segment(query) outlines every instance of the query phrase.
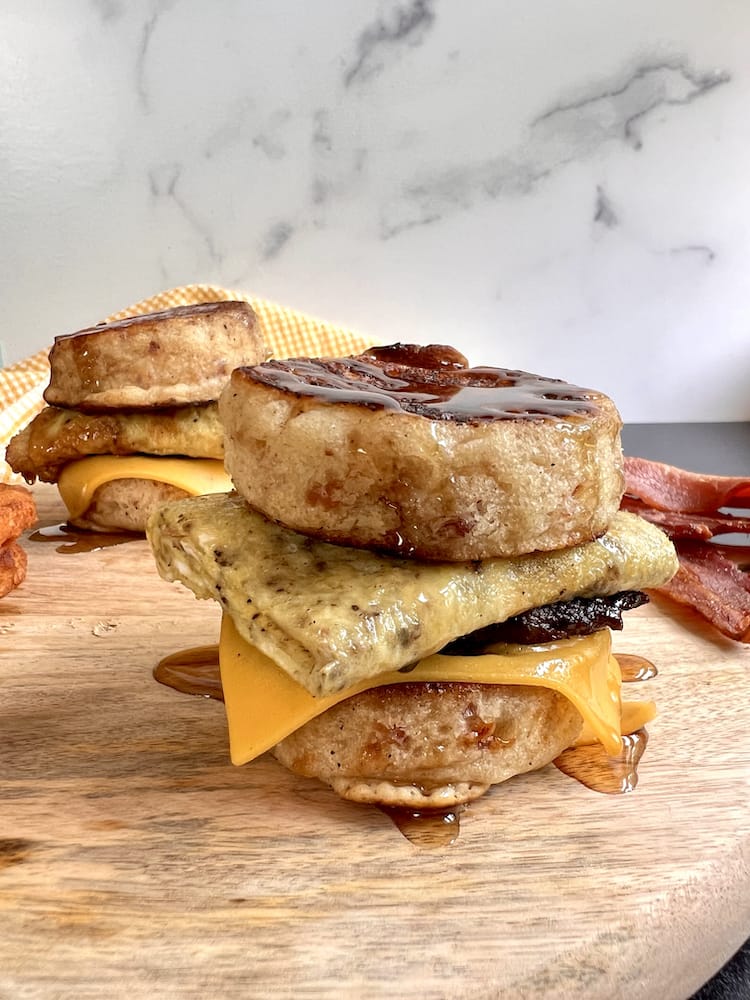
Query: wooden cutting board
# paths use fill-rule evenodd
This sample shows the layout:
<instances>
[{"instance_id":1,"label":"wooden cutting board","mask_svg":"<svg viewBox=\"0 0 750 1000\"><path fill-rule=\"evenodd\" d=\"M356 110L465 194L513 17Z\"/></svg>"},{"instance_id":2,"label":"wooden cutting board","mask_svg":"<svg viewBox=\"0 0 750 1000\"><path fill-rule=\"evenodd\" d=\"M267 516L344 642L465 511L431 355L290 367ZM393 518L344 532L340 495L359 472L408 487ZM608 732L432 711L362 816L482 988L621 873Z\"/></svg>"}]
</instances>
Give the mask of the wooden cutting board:
<instances>
[{"instance_id":1,"label":"wooden cutting board","mask_svg":"<svg viewBox=\"0 0 750 1000\"><path fill-rule=\"evenodd\" d=\"M324 787L287 773L268 756L242 769L229 765L222 704L173 692L151 679L156 661L179 648L216 641L219 609L158 578L145 540L80 553L57 552L65 540L27 541L28 581L0 605L0 998L306 997L639 997L682 1000L716 970L750 932L750 649L720 638L691 613L654 603L629 615L625 631L614 638L616 651L642 653L658 664L659 676L632 693L659 701L636 792L612 797L593 792L552 767L498 787L465 811L456 843L428 850L410 843L379 810L345 803ZM64 515L53 489L36 488L42 527L59 523Z\"/></svg>"}]
</instances>

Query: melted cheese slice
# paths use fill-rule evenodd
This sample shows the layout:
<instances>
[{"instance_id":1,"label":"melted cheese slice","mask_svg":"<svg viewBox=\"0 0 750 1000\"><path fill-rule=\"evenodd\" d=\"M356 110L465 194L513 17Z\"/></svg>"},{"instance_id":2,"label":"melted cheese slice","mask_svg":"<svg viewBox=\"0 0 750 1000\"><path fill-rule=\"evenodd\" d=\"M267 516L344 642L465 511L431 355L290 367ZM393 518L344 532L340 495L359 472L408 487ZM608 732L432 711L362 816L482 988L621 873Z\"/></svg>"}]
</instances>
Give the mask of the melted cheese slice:
<instances>
[{"instance_id":1,"label":"melted cheese slice","mask_svg":"<svg viewBox=\"0 0 750 1000\"><path fill-rule=\"evenodd\" d=\"M370 688L389 684L420 681L461 682L541 686L560 692L573 703L584 719L584 730L577 742L600 742L611 756L620 753L622 729L621 672L611 650L611 636L607 629L588 636L528 648L509 654L489 653L472 656L431 655L420 661L412 670L383 673L328 696L315 697L264 654L240 636L229 615L223 615L219 653L232 763L239 765L249 762L338 702ZM641 719L636 708L633 721Z\"/></svg>"},{"instance_id":2,"label":"melted cheese slice","mask_svg":"<svg viewBox=\"0 0 750 1000\"><path fill-rule=\"evenodd\" d=\"M105 483L119 479L147 479L165 483L180 488L192 496L229 492L233 486L221 460L210 459L135 455L122 456L102 455L89 457L70 463L63 468L58 480L58 489L71 518L79 517L90 505L94 492Z\"/></svg>"},{"instance_id":3,"label":"melted cheese slice","mask_svg":"<svg viewBox=\"0 0 750 1000\"><path fill-rule=\"evenodd\" d=\"M640 729L656 717L657 711L655 703L650 701L642 701L622 702L621 709L620 729L622 736L630 735ZM572 746L582 746L602 742L597 736L592 726L584 718L584 724L581 732ZM612 752L607 746L608 751L612 756ZM618 752L622 748L618 746Z\"/></svg>"}]
</instances>

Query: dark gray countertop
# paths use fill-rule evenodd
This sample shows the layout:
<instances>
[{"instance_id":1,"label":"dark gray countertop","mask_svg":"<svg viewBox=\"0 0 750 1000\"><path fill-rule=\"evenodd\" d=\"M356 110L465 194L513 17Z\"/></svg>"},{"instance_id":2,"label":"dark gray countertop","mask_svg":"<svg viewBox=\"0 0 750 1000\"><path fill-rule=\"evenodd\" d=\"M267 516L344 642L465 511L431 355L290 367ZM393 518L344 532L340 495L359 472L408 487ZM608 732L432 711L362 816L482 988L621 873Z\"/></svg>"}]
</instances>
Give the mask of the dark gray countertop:
<instances>
[{"instance_id":1,"label":"dark gray countertop","mask_svg":"<svg viewBox=\"0 0 750 1000\"><path fill-rule=\"evenodd\" d=\"M631 424L625 426L622 437L625 454L638 456L668 463L684 468L706 473L750 477L750 422L733 423Z\"/></svg>"},{"instance_id":2,"label":"dark gray countertop","mask_svg":"<svg viewBox=\"0 0 750 1000\"><path fill-rule=\"evenodd\" d=\"M665 462L695 471L721 475L750 476L750 422L694 424L629 424L623 430L623 447L625 454ZM740 950L691 1000L748 1000L750 996L750 938Z\"/></svg>"}]
</instances>

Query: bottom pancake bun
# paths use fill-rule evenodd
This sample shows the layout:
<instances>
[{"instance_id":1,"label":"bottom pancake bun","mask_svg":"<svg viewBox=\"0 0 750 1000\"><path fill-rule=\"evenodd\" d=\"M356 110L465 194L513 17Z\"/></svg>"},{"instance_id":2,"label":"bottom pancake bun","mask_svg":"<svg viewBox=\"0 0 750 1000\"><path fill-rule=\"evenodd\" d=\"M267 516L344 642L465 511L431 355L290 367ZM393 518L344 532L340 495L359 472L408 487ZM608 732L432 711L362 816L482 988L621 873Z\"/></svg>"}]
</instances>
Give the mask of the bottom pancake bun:
<instances>
[{"instance_id":1,"label":"bottom pancake bun","mask_svg":"<svg viewBox=\"0 0 750 1000\"><path fill-rule=\"evenodd\" d=\"M231 484L220 461L212 459L165 456L138 455L116 456L101 455L88 457L65 465L56 484L68 512L68 524L87 529L144 533L147 521L153 511L166 502L203 494L221 492L229 489Z\"/></svg>"},{"instance_id":2,"label":"bottom pancake bun","mask_svg":"<svg viewBox=\"0 0 750 1000\"><path fill-rule=\"evenodd\" d=\"M582 728L582 717L567 698L549 689L518 686L435 682L399 684L373 688L337 704L284 739L273 750L274 756L293 772L328 783L340 796L357 802L409 808L448 808L476 799L491 786L513 776L544 767L575 741Z\"/></svg>"},{"instance_id":3,"label":"bottom pancake bun","mask_svg":"<svg viewBox=\"0 0 750 1000\"><path fill-rule=\"evenodd\" d=\"M68 523L75 527L98 531L143 533L150 514L162 503L188 497L186 491L166 483L143 479L116 479L103 484L94 491L91 503L80 516L70 518Z\"/></svg>"}]
</instances>

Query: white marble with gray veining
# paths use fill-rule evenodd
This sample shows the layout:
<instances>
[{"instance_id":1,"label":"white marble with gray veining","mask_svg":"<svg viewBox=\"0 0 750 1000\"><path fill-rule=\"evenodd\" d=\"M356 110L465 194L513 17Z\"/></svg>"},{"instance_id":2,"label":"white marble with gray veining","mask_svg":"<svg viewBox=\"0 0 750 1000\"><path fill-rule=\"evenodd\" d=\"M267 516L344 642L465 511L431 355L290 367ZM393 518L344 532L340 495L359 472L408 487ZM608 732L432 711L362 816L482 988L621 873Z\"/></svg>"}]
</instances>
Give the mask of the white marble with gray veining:
<instances>
[{"instance_id":1,"label":"white marble with gray veining","mask_svg":"<svg viewBox=\"0 0 750 1000\"><path fill-rule=\"evenodd\" d=\"M197 280L239 287L370 333L375 339L454 342L474 361L528 369L594 386L614 395L627 421L750 419L750 126L750 4L743 0L274 0L64 0L8 0L0 6L0 341L8 362L163 287Z\"/></svg>"}]
</instances>

